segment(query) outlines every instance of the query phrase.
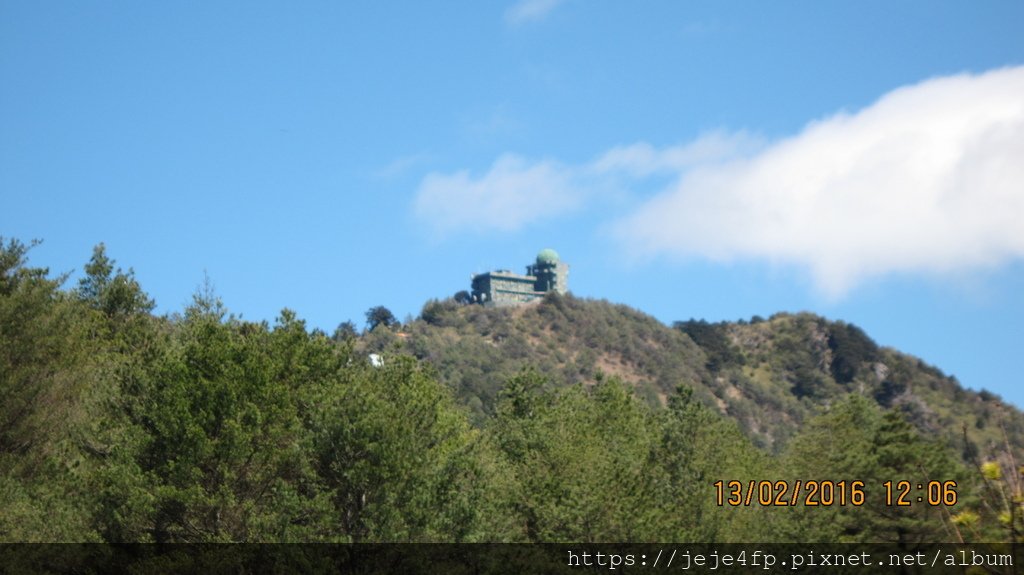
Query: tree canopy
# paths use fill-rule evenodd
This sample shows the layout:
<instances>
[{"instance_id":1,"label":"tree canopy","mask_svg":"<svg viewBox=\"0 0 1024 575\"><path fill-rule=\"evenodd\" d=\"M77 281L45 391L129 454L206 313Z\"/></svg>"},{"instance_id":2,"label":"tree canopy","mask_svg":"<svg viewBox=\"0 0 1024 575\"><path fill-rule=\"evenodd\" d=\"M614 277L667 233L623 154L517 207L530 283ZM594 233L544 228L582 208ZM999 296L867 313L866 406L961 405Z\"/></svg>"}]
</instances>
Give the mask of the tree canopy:
<instances>
[{"instance_id":1,"label":"tree canopy","mask_svg":"<svg viewBox=\"0 0 1024 575\"><path fill-rule=\"evenodd\" d=\"M491 309L444 300L427 302L422 317L396 333L394 316L383 305L368 310L366 333L344 322L331 338L285 308L273 323L244 321L232 314L207 280L181 313L155 317L153 302L134 278L97 246L75 287L28 262L33 244L0 240L0 542L436 542L874 541L1017 540L1021 535L1020 483L1014 472L1014 419L1001 410L998 399L957 391L939 371L877 347L858 329L798 315L741 325L691 321L672 329L626 307L556 295L526 309ZM859 508L724 504L715 483L811 479L862 479L876 495ZM955 481L961 492L955 505L897 508L877 496L886 480L928 481ZM946 393L986 409L955 437L936 432L945 403L921 399ZM799 420L779 444L762 443L756 429L773 409ZM991 426L1005 432L1002 450L969 439L986 436ZM776 395L796 384L809 390L802 397ZM387 353L387 362L370 363L369 353Z\"/></svg>"}]
</instances>

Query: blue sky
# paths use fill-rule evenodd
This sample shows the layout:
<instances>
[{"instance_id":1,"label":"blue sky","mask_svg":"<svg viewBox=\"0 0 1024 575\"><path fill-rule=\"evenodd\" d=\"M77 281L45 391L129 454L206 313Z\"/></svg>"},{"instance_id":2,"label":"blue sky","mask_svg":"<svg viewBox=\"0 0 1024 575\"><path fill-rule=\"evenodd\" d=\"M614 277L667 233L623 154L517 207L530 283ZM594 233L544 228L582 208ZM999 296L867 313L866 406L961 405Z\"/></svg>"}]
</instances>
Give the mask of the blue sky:
<instances>
[{"instance_id":1,"label":"blue sky","mask_svg":"<svg viewBox=\"0 0 1024 575\"><path fill-rule=\"evenodd\" d=\"M31 253L32 263L77 274L99 241L122 266L132 268L163 314L181 310L207 273L230 310L249 320L272 320L284 306L328 332L347 318L361 324L369 306L386 305L400 317L418 314L423 302L468 288L470 274L496 268L522 269L542 247L554 247L571 266L570 287L574 294L628 304L668 322L695 317L715 321L806 310L859 325L880 343L918 355L975 389L986 388L1024 406L1020 361L1024 330L1024 7L1021 2L599 2L544 0L493 2L0 2L0 235L45 241Z\"/></svg>"}]
</instances>

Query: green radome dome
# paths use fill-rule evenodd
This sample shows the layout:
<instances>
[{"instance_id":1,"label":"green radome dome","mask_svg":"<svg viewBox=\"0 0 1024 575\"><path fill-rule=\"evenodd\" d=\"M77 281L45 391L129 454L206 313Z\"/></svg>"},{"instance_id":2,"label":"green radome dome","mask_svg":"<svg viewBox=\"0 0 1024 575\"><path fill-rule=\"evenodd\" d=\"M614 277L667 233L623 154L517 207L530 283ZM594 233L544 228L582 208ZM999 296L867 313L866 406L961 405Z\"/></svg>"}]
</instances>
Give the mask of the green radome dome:
<instances>
[{"instance_id":1,"label":"green radome dome","mask_svg":"<svg viewBox=\"0 0 1024 575\"><path fill-rule=\"evenodd\" d=\"M549 248L545 248L538 253L536 260L536 264L556 264L559 262L559 258L558 254L554 250Z\"/></svg>"}]
</instances>

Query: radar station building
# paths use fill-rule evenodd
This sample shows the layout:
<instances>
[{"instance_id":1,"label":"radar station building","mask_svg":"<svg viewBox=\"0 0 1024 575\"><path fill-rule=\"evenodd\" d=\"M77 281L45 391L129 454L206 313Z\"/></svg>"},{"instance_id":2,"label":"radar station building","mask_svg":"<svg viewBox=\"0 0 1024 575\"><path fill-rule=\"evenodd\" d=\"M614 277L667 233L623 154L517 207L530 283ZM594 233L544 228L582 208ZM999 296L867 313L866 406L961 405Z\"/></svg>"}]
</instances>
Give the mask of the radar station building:
<instances>
[{"instance_id":1,"label":"radar station building","mask_svg":"<svg viewBox=\"0 0 1024 575\"><path fill-rule=\"evenodd\" d=\"M526 275L517 274L507 270L498 270L475 275L472 279L472 289L471 296L473 301L484 305L498 307L518 305L540 300L549 292L562 294L567 293L569 266L560 261L557 253L551 249L544 249L537 255L535 263L526 267Z\"/></svg>"}]
</instances>

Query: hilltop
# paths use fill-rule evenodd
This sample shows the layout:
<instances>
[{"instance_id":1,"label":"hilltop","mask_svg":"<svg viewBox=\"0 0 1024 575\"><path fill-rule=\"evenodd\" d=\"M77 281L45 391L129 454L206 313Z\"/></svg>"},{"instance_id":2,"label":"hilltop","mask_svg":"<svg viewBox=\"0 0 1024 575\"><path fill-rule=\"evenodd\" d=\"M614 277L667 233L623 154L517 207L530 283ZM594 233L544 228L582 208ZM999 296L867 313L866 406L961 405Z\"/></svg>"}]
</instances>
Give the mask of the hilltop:
<instances>
[{"instance_id":1,"label":"hilltop","mask_svg":"<svg viewBox=\"0 0 1024 575\"><path fill-rule=\"evenodd\" d=\"M696 398L718 413L735 420L754 443L770 451L779 451L804 423L847 394L860 394L882 408L897 410L925 434L940 438L967 458L1004 451L1007 440L1014 446L1024 445L1024 415L991 392L966 390L954 377L916 357L878 345L858 326L806 313L778 313L767 319L755 317L748 321L713 323L697 320L678 321L672 327L628 306L552 293L536 305L495 308L433 300L424 306L420 317L395 332L379 329L363 336L363 349L380 353L404 352L430 363L472 413L473 420L480 423L493 413L495 401L505 382L527 367L547 376L551 386L591 385L607 377L616 377L631 386L637 395L652 405L664 405L679 385L691 388Z\"/></svg>"}]
</instances>

